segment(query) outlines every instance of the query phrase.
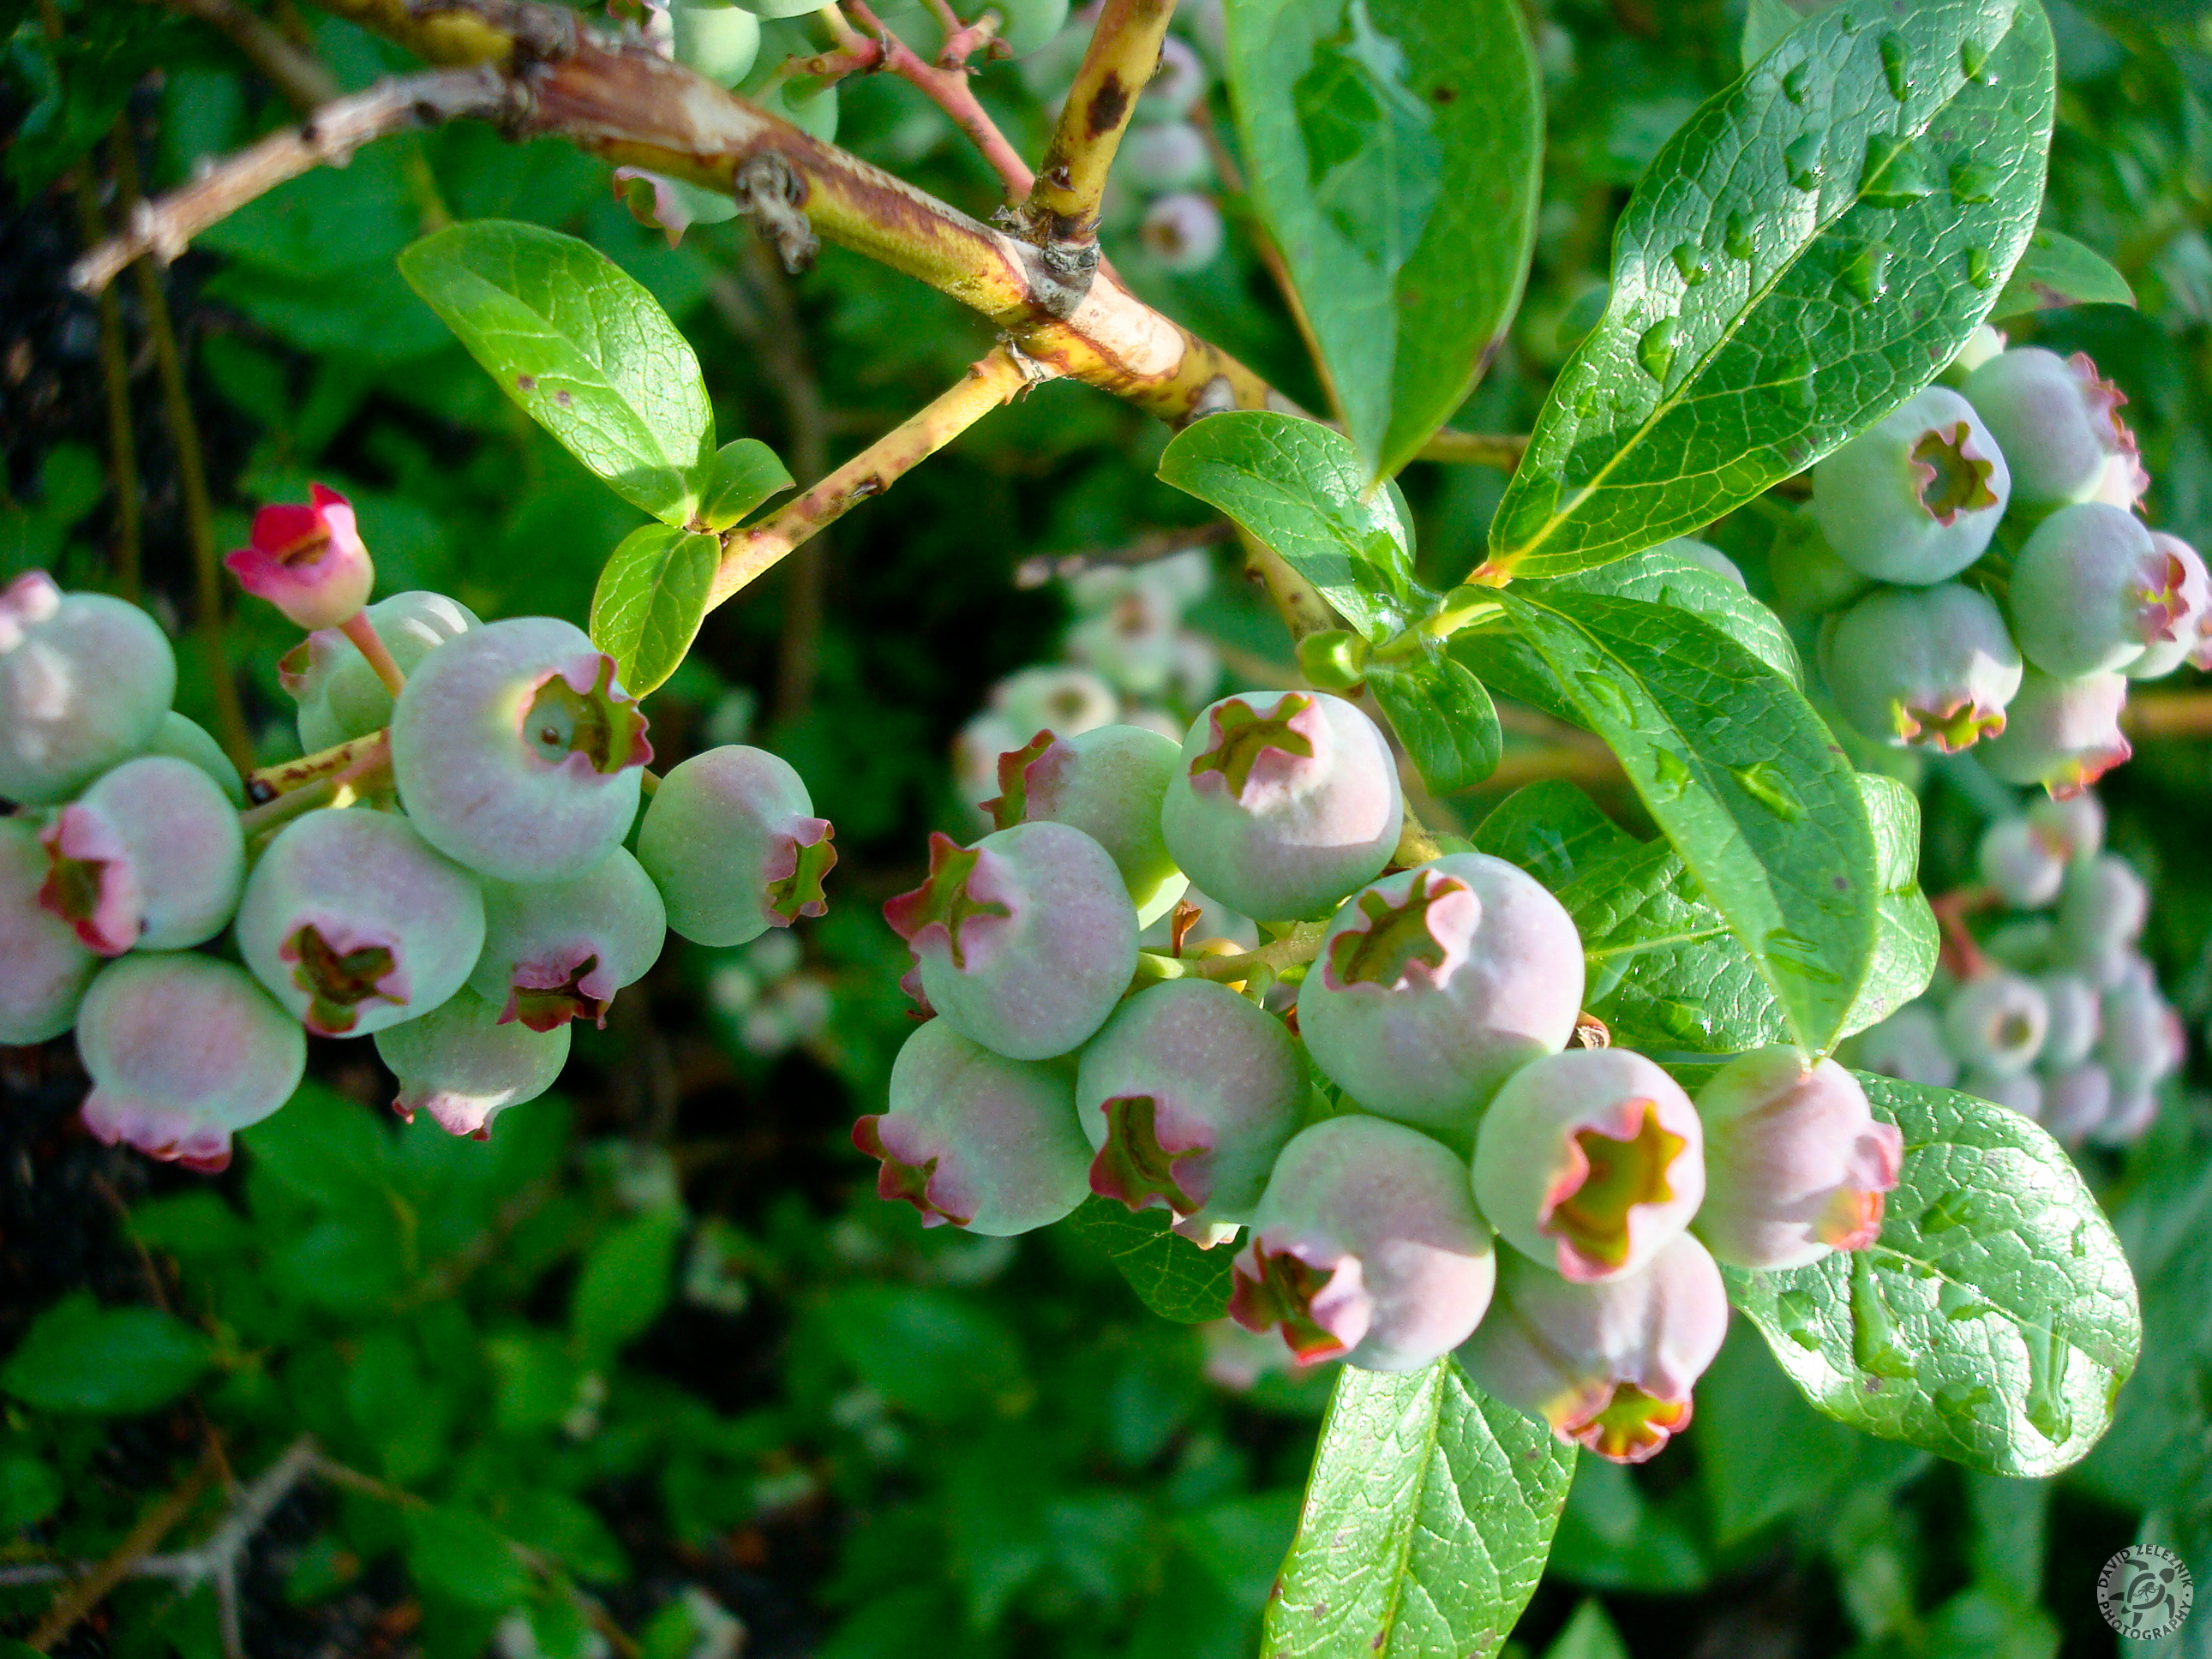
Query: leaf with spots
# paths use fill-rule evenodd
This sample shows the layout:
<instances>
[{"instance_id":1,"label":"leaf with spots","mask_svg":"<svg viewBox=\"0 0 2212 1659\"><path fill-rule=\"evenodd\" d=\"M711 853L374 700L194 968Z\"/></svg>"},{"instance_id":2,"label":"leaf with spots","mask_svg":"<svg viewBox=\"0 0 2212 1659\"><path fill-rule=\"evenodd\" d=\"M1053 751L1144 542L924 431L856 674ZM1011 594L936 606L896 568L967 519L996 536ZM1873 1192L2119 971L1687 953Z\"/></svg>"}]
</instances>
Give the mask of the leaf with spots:
<instances>
[{"instance_id":1,"label":"leaf with spots","mask_svg":"<svg viewBox=\"0 0 2212 1659\"><path fill-rule=\"evenodd\" d=\"M1658 151L1618 223L1607 309L1559 374L1492 526L1490 565L1518 575L1553 575L1599 565L1706 525L1819 459L1930 381L1987 314L2025 246L2040 207L2055 96L2051 32L2035 0L1937 0L1906 8L1886 0L1848 0L1806 19L1735 83L1705 103Z\"/></svg>"},{"instance_id":2,"label":"leaf with spots","mask_svg":"<svg viewBox=\"0 0 2212 1659\"><path fill-rule=\"evenodd\" d=\"M1492 810L1474 831L1472 844L1477 850L1515 863L1556 893L1589 869L1639 844L1619 827L1580 789L1561 780L1546 780L1516 791Z\"/></svg>"},{"instance_id":3,"label":"leaf with spots","mask_svg":"<svg viewBox=\"0 0 2212 1659\"><path fill-rule=\"evenodd\" d=\"M1507 618L1529 662L1580 722L1605 739L1705 900L1721 915L1768 986L1796 1042L1821 1052L1835 1042L1865 983L1876 951L1880 889L1875 839L1855 774L1816 713L1786 678L1705 618L1675 606L1560 586L1527 592L1517 584L1499 592Z\"/></svg>"},{"instance_id":4,"label":"leaf with spots","mask_svg":"<svg viewBox=\"0 0 2212 1659\"><path fill-rule=\"evenodd\" d=\"M1899 1125L1906 1147L1899 1186L1887 1195L1881 1233L1874 1246L1779 1273L1726 1272L1732 1302L1756 1324L1784 1370L1818 1410L1869 1433L1911 1443L1988 1474L2046 1477L2081 1460L2110 1423L2114 1397L2136 1365L2142 1336L2136 1290L2118 1239L2069 1157L2038 1125L2010 1109L1954 1092L1859 1073L1877 1116Z\"/></svg>"},{"instance_id":5,"label":"leaf with spots","mask_svg":"<svg viewBox=\"0 0 2212 1659\"><path fill-rule=\"evenodd\" d=\"M1132 1212L1121 1201L1093 1194L1071 1215L1070 1224L1078 1237L1108 1259L1152 1312L1177 1323L1195 1324L1225 1318L1231 1294L1232 1249L1225 1244L1206 1249L1170 1231L1168 1213L1159 1208Z\"/></svg>"},{"instance_id":6,"label":"leaf with spots","mask_svg":"<svg viewBox=\"0 0 2212 1659\"><path fill-rule=\"evenodd\" d=\"M477 220L453 226L415 242L398 257L401 273L507 394L622 498L669 525L687 525L697 511L715 469L714 422L696 359L690 345L647 289L588 243L539 227L508 221Z\"/></svg>"},{"instance_id":7,"label":"leaf with spots","mask_svg":"<svg viewBox=\"0 0 2212 1659\"><path fill-rule=\"evenodd\" d=\"M1388 1374L1343 1367L1330 1398L1298 1527L1266 1613L1262 1659L1423 1659L1437 1655L1486 1659L1498 1653L1536 1584L1565 1499L1576 1455L1541 1424L1481 1395L1449 1356L1415 1373Z\"/></svg>"},{"instance_id":8,"label":"leaf with spots","mask_svg":"<svg viewBox=\"0 0 2212 1659\"><path fill-rule=\"evenodd\" d=\"M588 629L594 643L613 658L622 685L634 696L641 696L663 684L684 659L703 618L721 547L717 537L655 523L641 526L620 542L601 572L592 601Z\"/></svg>"},{"instance_id":9,"label":"leaf with spots","mask_svg":"<svg viewBox=\"0 0 2212 1659\"><path fill-rule=\"evenodd\" d=\"M1519 302L1533 241L1542 138L1542 92L1518 6L1510 0L1227 0L1228 82L1256 205L1282 250L1362 469L1362 483L1396 472L1466 398Z\"/></svg>"}]
</instances>

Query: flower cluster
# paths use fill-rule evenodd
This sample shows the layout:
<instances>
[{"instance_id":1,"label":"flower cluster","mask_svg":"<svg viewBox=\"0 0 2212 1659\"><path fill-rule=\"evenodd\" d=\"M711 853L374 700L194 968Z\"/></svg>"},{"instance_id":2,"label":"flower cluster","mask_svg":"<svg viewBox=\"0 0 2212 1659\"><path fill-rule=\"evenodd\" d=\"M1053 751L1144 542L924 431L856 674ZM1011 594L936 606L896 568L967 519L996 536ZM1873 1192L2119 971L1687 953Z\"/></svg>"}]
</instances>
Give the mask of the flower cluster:
<instances>
[{"instance_id":1,"label":"flower cluster","mask_svg":"<svg viewBox=\"0 0 2212 1659\"><path fill-rule=\"evenodd\" d=\"M853 1139L878 1163L881 1195L913 1204L924 1221L1002 1237L1052 1224L1092 1195L1167 1213L1173 1231L1208 1249L1237 1239L1231 1316L1253 1331L1276 1330L1296 1358L1405 1371L1455 1350L1480 1384L1611 1459L1648 1458L1689 1418L1691 1386L1717 1351L1728 1314L1717 1263L1784 1268L1872 1243L1900 1165L1901 1141L1841 1066L1778 1048L1739 1057L1691 1095L1654 1060L1624 1049L1583 1046L1582 940L1559 900L1516 865L1473 851L1407 855L1405 810L1388 740L1356 706L1322 692L1233 695L1203 709L1178 744L1139 726L1102 726L1067 738L1047 730L1001 757L994 830L968 845L933 836L927 880L884 908L913 957L907 984L927 1018L898 1054L886 1111L860 1119ZM1270 942L1248 950L1214 939L1184 947L1188 882L1259 921ZM1170 954L1139 950L1139 926L1172 910Z\"/></svg>"}]
</instances>

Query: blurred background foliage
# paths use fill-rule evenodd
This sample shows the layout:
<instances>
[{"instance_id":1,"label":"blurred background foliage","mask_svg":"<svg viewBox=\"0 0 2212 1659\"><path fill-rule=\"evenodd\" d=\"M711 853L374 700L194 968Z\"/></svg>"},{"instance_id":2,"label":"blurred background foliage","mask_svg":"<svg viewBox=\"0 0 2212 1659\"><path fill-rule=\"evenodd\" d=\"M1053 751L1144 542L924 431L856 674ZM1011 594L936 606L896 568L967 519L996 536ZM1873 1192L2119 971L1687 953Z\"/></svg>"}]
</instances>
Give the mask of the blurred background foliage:
<instances>
[{"instance_id":1,"label":"blurred background foliage","mask_svg":"<svg viewBox=\"0 0 2212 1659\"><path fill-rule=\"evenodd\" d=\"M1056 654L1066 606L1037 559L1103 558L1203 522L1201 507L1152 477L1164 430L1096 392L1057 383L991 418L708 623L691 661L650 703L661 759L750 735L796 763L839 833L830 917L740 952L672 948L576 1050L559 1094L504 1116L488 1146L397 1123L368 1045L318 1043L307 1088L212 1180L98 1147L75 1121L82 1085L66 1041L0 1060L0 1627L64 1654L720 1656L1245 1656L1297 1505L1328 1376L1293 1382L1238 1333L1165 1326L1066 1227L1014 1243L920 1229L848 1146L908 1026L879 901L915 881L927 828L959 828L948 744L1001 675ZM599 562L637 520L502 398L394 272L398 249L453 220L515 216L586 235L649 287L699 349L722 432L768 441L804 481L901 420L988 346L987 325L946 299L836 249L787 280L738 222L667 240L629 216L599 162L469 125L389 139L253 203L165 271L119 282L111 317L64 286L88 228L294 115L213 27L152 3L0 4L0 578L43 564L71 586L117 587L131 532L112 483L103 341L123 353L146 601L182 636L200 629L194 546L240 544L253 506L323 480L353 497L386 591L428 586L490 615L584 615ZM2106 1445L2057 1484L1987 1480L1836 1426L1802 1405L1756 1340L1731 1340L1676 1450L1636 1472L1584 1460L1546 1582L1516 1638L1532 1656L2110 1654L2093 1589L2105 1557L2146 1534L2212 1565L2212 1191L2203 1104L2187 1097L2126 1164L2090 1153L2147 1291L2146 1357ZM2212 14L2197 0L2051 0L2063 86L2047 221L2113 258L2142 303L2040 313L2014 335L2090 353L2129 392L2160 522L2201 546L2212 533L2207 352L2212 343ZM1741 7L1718 0L1528 0L1552 123L1535 272L1511 342L1455 425L1524 432L1604 272L1613 216L1659 143L1739 68ZM2148 946L2196 1030L2212 1007L2211 745L2150 737L2106 787L2117 842L2158 891ZM1194 273L1166 270L1132 239L1124 203L1106 240L1139 291L1316 406L1321 393L1248 239ZM839 89L839 141L981 215L996 185L939 112L886 76ZM276 660L295 640L270 608L232 603L213 643L261 761L296 751ZM1417 464L1406 477L1428 575L1445 585L1473 562L1501 475ZM1929 891L1964 882L1991 794L1969 767L1925 778ZM1059 46L978 82L1018 149L1034 155L1074 54ZM280 0L264 11L350 90L408 65L350 26ZM1232 674L1288 657L1285 635L1226 567L1192 623L1224 645ZM1501 778L1573 777L1632 823L1634 808L1584 746L1519 732ZM56 1577L164 1550L57 1636ZM179 707L221 730L217 657L187 653ZM1711 532L1759 582L1771 519L1747 511ZM250 1530L216 1531L234 1478L269 1499ZM1472 823L1500 789L1448 804Z\"/></svg>"}]
</instances>

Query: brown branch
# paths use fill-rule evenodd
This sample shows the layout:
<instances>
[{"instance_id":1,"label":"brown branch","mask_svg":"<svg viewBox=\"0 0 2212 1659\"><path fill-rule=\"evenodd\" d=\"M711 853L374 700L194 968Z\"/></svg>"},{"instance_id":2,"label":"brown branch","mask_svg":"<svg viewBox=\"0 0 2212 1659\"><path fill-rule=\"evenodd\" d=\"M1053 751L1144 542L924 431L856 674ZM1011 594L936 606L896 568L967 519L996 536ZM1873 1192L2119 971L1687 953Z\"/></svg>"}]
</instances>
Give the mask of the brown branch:
<instances>
[{"instance_id":1,"label":"brown branch","mask_svg":"<svg viewBox=\"0 0 2212 1659\"><path fill-rule=\"evenodd\" d=\"M125 233L89 251L71 267L70 283L84 293L99 294L125 266L149 252L165 264L179 256L194 236L276 186L319 165L343 165L362 144L392 133L465 115L495 117L507 110L514 88L489 69L440 71L388 81L329 105L308 123L270 136L174 192L132 210Z\"/></svg>"},{"instance_id":2,"label":"brown branch","mask_svg":"<svg viewBox=\"0 0 2212 1659\"><path fill-rule=\"evenodd\" d=\"M223 593L204 453L185 373L181 349L172 321L161 275L150 262L141 260L135 270L162 394L163 409L177 466L186 537L192 560L195 596L195 626L215 705L216 732L228 756L242 770L252 764L252 744L224 641ZM118 125L113 155L119 203L127 219L135 219L142 208L135 144L126 125Z\"/></svg>"},{"instance_id":3,"label":"brown branch","mask_svg":"<svg viewBox=\"0 0 2212 1659\"><path fill-rule=\"evenodd\" d=\"M1026 387L1054 377L1054 372L1028 361L1017 350L1003 343L973 365L952 388L756 526L731 530L722 537L723 556L708 599L710 607L722 603L788 553L865 500L883 494L902 476Z\"/></svg>"},{"instance_id":4,"label":"brown branch","mask_svg":"<svg viewBox=\"0 0 2212 1659\"><path fill-rule=\"evenodd\" d=\"M1098 216L1109 173L1140 91L1157 69L1163 40L1174 11L1175 0L1105 0L1033 187L1017 216L1024 235L1039 245L1061 279L1073 284L1087 283L1098 261Z\"/></svg>"},{"instance_id":5,"label":"brown branch","mask_svg":"<svg viewBox=\"0 0 2212 1659\"><path fill-rule=\"evenodd\" d=\"M1504 435L1466 433L1446 428L1434 434L1418 453L1418 459L1441 462L1477 465L1510 472L1517 468L1529 441L1526 434Z\"/></svg>"},{"instance_id":6,"label":"brown branch","mask_svg":"<svg viewBox=\"0 0 2212 1659\"><path fill-rule=\"evenodd\" d=\"M327 0L325 7L442 64L485 64L508 74L519 107L505 125L510 137L560 136L616 165L635 166L751 201L774 199L799 228L930 284L990 319L1025 356L1048 369L1125 398L1174 423L1221 408L1267 406L1269 387L1240 362L1144 304L1103 272L1084 291L1054 277L1039 248L973 219L893 175L811 136L662 58L644 44L592 33L573 12L528 0Z\"/></svg>"},{"instance_id":7,"label":"brown branch","mask_svg":"<svg viewBox=\"0 0 2212 1659\"><path fill-rule=\"evenodd\" d=\"M297 109L305 113L339 98L342 89L315 54L294 43L239 0L165 0L171 9L209 23L226 34L239 51Z\"/></svg>"},{"instance_id":8,"label":"brown branch","mask_svg":"<svg viewBox=\"0 0 2212 1659\"><path fill-rule=\"evenodd\" d=\"M2154 691L2133 690L2119 715L2121 728L2130 737L2152 740L2201 738L2212 734L2212 690L2165 690Z\"/></svg>"},{"instance_id":9,"label":"brown branch","mask_svg":"<svg viewBox=\"0 0 2212 1659\"><path fill-rule=\"evenodd\" d=\"M219 1465L213 1455L204 1455L184 1483L151 1504L115 1547L90 1573L62 1589L24 1643L40 1654L50 1651L125 1577L131 1576L137 1563L185 1518L204 1492L215 1480Z\"/></svg>"},{"instance_id":10,"label":"brown branch","mask_svg":"<svg viewBox=\"0 0 2212 1659\"><path fill-rule=\"evenodd\" d=\"M390 763L389 729L381 729L295 761L252 771L246 775L246 799L254 804L240 813L241 827L249 836L281 823L309 810L335 802L339 792L368 793L386 781Z\"/></svg>"}]
</instances>

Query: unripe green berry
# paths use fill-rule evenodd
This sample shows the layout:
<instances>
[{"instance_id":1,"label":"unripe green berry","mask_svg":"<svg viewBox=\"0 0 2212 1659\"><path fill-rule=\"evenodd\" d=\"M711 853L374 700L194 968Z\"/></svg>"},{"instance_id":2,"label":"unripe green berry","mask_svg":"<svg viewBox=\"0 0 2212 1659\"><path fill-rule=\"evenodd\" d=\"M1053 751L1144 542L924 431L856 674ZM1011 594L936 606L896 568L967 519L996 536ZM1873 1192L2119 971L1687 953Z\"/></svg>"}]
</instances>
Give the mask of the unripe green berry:
<instances>
[{"instance_id":1,"label":"unripe green berry","mask_svg":"<svg viewBox=\"0 0 2212 1659\"><path fill-rule=\"evenodd\" d=\"M429 1012L374 1033L377 1052L401 1085L393 1109L410 1122L417 1111L426 1111L448 1133L488 1139L492 1120L501 1109L537 1098L556 1082L568 1055L571 1036L566 1024L540 1030L502 1017L501 1006L465 987Z\"/></svg>"},{"instance_id":2,"label":"unripe green berry","mask_svg":"<svg viewBox=\"0 0 2212 1659\"><path fill-rule=\"evenodd\" d=\"M638 861L662 892L670 928L693 942L717 947L744 944L770 930L826 912L823 881L836 862L830 823L815 816L805 783L788 763L763 750L730 744L694 757L670 770L647 805L637 837Z\"/></svg>"},{"instance_id":3,"label":"unripe green berry","mask_svg":"<svg viewBox=\"0 0 2212 1659\"><path fill-rule=\"evenodd\" d=\"M1021 822L1049 821L1069 824L1097 839L1115 861L1137 911L1139 927L1172 911L1188 884L1170 856L1160 826L1162 802L1180 762L1176 741L1145 728L1119 725L1097 727L1066 738L1042 731L1030 744L1000 757L1000 796L983 805L1000 830Z\"/></svg>"},{"instance_id":4,"label":"unripe green berry","mask_svg":"<svg viewBox=\"0 0 2212 1659\"><path fill-rule=\"evenodd\" d=\"M103 594L64 593L43 571L33 570L0 589L0 799L39 806L65 801L107 770L148 748L158 736L177 684L173 653L157 623L140 608Z\"/></svg>"},{"instance_id":5,"label":"unripe green berry","mask_svg":"<svg viewBox=\"0 0 2212 1659\"><path fill-rule=\"evenodd\" d=\"M40 904L39 890L48 877L51 864L34 823L22 817L0 817L0 1046L40 1043L69 1030L100 958L78 938L75 927Z\"/></svg>"},{"instance_id":6,"label":"unripe green berry","mask_svg":"<svg viewBox=\"0 0 2212 1659\"><path fill-rule=\"evenodd\" d=\"M483 948L470 976L470 988L493 1006L496 1018L544 1033L580 1018L603 1028L616 991L641 977L660 955L666 930L662 896L637 860L619 847L585 876L566 882L516 884L486 879L482 884L486 926Z\"/></svg>"}]
</instances>

